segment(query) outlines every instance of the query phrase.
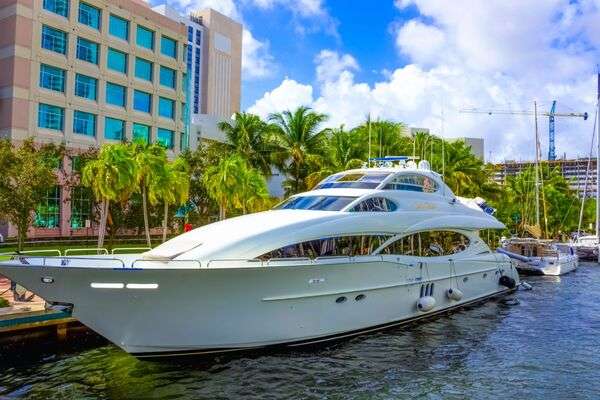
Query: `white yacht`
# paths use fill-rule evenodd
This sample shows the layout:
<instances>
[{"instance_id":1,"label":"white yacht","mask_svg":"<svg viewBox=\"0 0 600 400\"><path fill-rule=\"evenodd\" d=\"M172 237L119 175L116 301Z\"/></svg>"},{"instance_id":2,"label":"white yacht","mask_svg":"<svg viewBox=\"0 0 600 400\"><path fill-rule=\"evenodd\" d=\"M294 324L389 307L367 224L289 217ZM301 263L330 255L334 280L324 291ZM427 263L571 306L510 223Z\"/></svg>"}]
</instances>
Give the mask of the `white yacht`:
<instances>
[{"instance_id":1,"label":"white yacht","mask_svg":"<svg viewBox=\"0 0 600 400\"><path fill-rule=\"evenodd\" d=\"M513 238L502 240L502 247L498 251L516 260L516 267L520 273L532 275L546 275L557 276L565 274L575 270L578 266L578 257L574 248L570 246L560 247L551 240L538 239L532 238Z\"/></svg>"},{"instance_id":2,"label":"white yacht","mask_svg":"<svg viewBox=\"0 0 600 400\"><path fill-rule=\"evenodd\" d=\"M18 256L10 262L0 263L0 272L54 304L72 308L73 316L126 351L140 357L206 354L279 346L301 346L347 337L413 321L514 291L519 282L518 272L507 256L491 251L478 234L478 229L501 229L504 225L482 209L481 202L457 198L425 160L417 164L399 157L385 159L378 167L352 170L330 176L308 192L292 196L272 210L229 219L204 226L174 238L144 254L123 256L65 257L40 257Z\"/></svg>"}]
</instances>

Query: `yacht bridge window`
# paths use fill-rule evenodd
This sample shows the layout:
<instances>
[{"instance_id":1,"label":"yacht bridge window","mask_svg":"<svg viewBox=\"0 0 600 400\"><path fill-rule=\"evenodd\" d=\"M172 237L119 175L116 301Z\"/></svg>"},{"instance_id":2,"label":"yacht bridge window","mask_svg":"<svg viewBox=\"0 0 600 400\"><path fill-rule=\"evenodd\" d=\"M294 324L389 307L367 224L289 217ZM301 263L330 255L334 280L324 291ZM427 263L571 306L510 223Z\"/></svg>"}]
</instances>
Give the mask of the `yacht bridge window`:
<instances>
[{"instance_id":1,"label":"yacht bridge window","mask_svg":"<svg viewBox=\"0 0 600 400\"><path fill-rule=\"evenodd\" d=\"M431 178L427 176L419 174L400 174L385 185L384 190L398 190L431 193L436 192L439 188L437 183Z\"/></svg>"},{"instance_id":2,"label":"yacht bridge window","mask_svg":"<svg viewBox=\"0 0 600 400\"><path fill-rule=\"evenodd\" d=\"M375 189L385 179L392 173L369 171L365 172L347 172L331 175L317 185L314 189L337 188L350 188L371 189Z\"/></svg>"},{"instance_id":3,"label":"yacht bridge window","mask_svg":"<svg viewBox=\"0 0 600 400\"><path fill-rule=\"evenodd\" d=\"M351 209L349 210L352 212L391 212L397 210L397 205L392 201L386 198L378 197L373 197L362 201Z\"/></svg>"},{"instance_id":4,"label":"yacht bridge window","mask_svg":"<svg viewBox=\"0 0 600 400\"><path fill-rule=\"evenodd\" d=\"M391 243L378 253L380 254L397 255L404 255L424 257L435 257L455 254L465 250L469 245L470 241L468 237L458 232L452 231L428 231L426 232L420 232L405 236Z\"/></svg>"},{"instance_id":5,"label":"yacht bridge window","mask_svg":"<svg viewBox=\"0 0 600 400\"><path fill-rule=\"evenodd\" d=\"M292 197L274 207L274 209L295 209L310 210L333 211L339 211L356 199L356 197L346 196L295 196L297 197Z\"/></svg>"},{"instance_id":6,"label":"yacht bridge window","mask_svg":"<svg viewBox=\"0 0 600 400\"><path fill-rule=\"evenodd\" d=\"M385 243L385 241L391 238L392 234L380 234L376 235L361 235L334 237L323 238L289 245L269 252L256 258L265 261L272 259L299 258L333 257L338 256L356 256L372 254L375 250Z\"/></svg>"}]
</instances>

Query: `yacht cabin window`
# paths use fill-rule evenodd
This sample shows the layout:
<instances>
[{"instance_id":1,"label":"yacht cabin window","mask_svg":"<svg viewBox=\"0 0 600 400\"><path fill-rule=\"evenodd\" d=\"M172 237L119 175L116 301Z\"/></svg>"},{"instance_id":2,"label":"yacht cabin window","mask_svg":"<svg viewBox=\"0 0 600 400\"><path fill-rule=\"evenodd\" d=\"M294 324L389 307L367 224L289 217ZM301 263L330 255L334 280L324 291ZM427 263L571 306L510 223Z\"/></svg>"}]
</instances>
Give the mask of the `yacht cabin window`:
<instances>
[{"instance_id":1,"label":"yacht cabin window","mask_svg":"<svg viewBox=\"0 0 600 400\"><path fill-rule=\"evenodd\" d=\"M356 199L356 197L346 196L296 196L288 199L273 208L276 209L296 209L309 210L332 211L339 211Z\"/></svg>"},{"instance_id":2,"label":"yacht cabin window","mask_svg":"<svg viewBox=\"0 0 600 400\"><path fill-rule=\"evenodd\" d=\"M386 198L378 197L373 197L365 200L361 202L349 210L352 212L391 212L397 210L397 205L392 201Z\"/></svg>"},{"instance_id":3,"label":"yacht cabin window","mask_svg":"<svg viewBox=\"0 0 600 400\"><path fill-rule=\"evenodd\" d=\"M465 250L469 245L470 241L468 237L458 232L452 231L429 231L417 233L403 237L386 246L379 254L405 255L424 257L435 257L455 254Z\"/></svg>"},{"instance_id":4,"label":"yacht cabin window","mask_svg":"<svg viewBox=\"0 0 600 400\"><path fill-rule=\"evenodd\" d=\"M398 190L431 193L436 192L439 188L437 183L431 178L427 176L419 174L400 174L387 183L383 189L386 190Z\"/></svg>"},{"instance_id":5,"label":"yacht cabin window","mask_svg":"<svg viewBox=\"0 0 600 400\"><path fill-rule=\"evenodd\" d=\"M378 235L361 235L323 238L289 245L269 252L256 258L265 261L272 259L297 258L307 258L345 256L352 256L369 255L383 244L387 240L393 236L389 234L382 234Z\"/></svg>"},{"instance_id":6,"label":"yacht cabin window","mask_svg":"<svg viewBox=\"0 0 600 400\"><path fill-rule=\"evenodd\" d=\"M388 177L391 173L372 171L367 171L363 172L348 172L331 175L318 184L313 190L317 189L334 188L350 188L371 189L375 189L384 179Z\"/></svg>"}]
</instances>

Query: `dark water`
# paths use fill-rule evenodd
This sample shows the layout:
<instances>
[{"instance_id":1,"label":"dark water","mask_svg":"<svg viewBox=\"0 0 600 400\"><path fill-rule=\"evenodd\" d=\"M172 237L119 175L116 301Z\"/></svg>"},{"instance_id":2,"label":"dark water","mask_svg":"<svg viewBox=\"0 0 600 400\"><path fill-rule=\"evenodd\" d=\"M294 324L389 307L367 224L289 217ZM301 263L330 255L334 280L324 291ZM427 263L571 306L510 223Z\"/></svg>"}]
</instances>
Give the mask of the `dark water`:
<instances>
[{"instance_id":1,"label":"dark water","mask_svg":"<svg viewBox=\"0 0 600 400\"><path fill-rule=\"evenodd\" d=\"M95 398L226 399L238 398L263 399L300 398L315 399L387 399L404 398L459 399L467 398L600 399L600 266L588 264L561 278L525 277L535 288L531 291L521 291L510 297L519 301L490 302L421 324L354 339L331 347L307 351L257 355L202 364L198 362L174 363L139 361L110 345L48 356L44 358L27 356L16 363L0 365L0 398L56 399L75 398Z\"/></svg>"}]
</instances>

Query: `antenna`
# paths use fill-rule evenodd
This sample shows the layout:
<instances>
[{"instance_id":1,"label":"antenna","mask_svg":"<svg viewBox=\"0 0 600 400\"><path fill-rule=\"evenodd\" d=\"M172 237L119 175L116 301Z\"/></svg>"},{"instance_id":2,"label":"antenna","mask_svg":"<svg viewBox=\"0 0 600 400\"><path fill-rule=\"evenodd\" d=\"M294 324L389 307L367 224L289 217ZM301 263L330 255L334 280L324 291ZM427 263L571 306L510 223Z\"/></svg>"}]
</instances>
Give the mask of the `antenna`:
<instances>
[{"instance_id":1,"label":"antenna","mask_svg":"<svg viewBox=\"0 0 600 400\"><path fill-rule=\"evenodd\" d=\"M371 158L371 119L370 112L369 112L367 121L368 125L368 165L370 168Z\"/></svg>"}]
</instances>

